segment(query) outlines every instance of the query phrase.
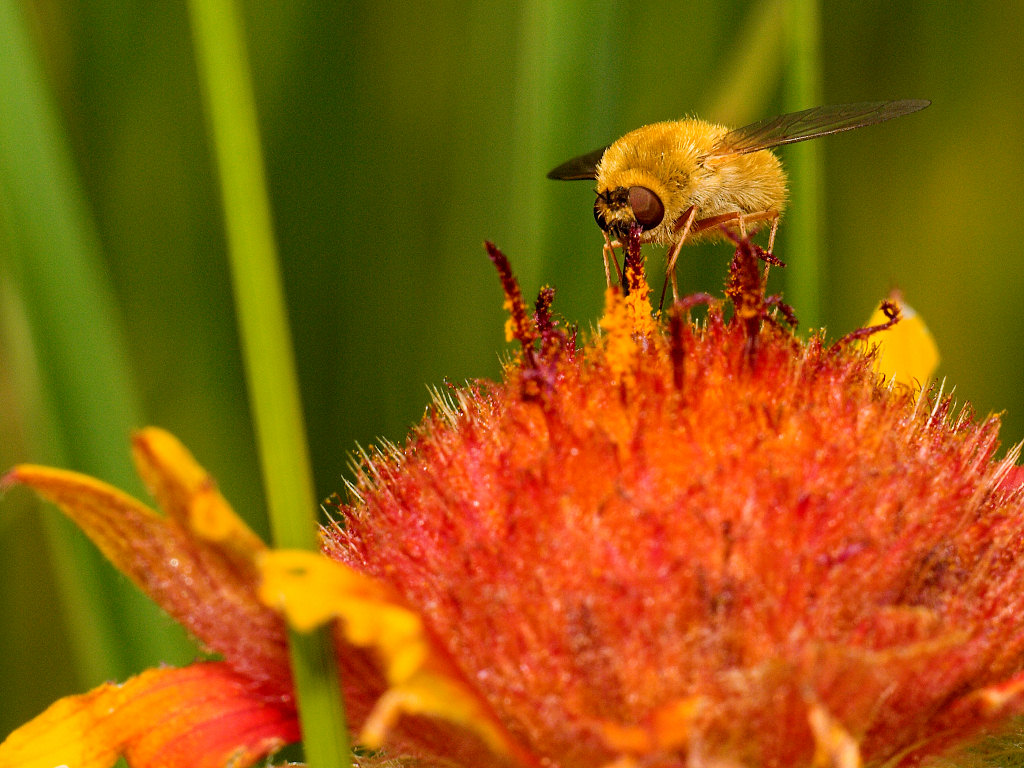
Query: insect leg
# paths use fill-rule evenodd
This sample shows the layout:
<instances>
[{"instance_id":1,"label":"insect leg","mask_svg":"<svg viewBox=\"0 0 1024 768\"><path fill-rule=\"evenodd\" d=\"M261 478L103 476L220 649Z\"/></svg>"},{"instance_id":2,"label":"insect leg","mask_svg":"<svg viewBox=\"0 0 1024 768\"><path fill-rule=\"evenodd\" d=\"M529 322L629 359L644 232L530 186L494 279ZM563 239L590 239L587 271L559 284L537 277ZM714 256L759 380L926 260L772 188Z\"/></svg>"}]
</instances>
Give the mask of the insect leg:
<instances>
[{"instance_id":1,"label":"insect leg","mask_svg":"<svg viewBox=\"0 0 1024 768\"><path fill-rule=\"evenodd\" d=\"M775 209L748 213L733 212L699 220L693 223L692 231L696 233L726 224L735 224L741 237L746 237L748 224L771 220L771 228L769 237L768 252L771 256L780 217L780 213ZM764 279L767 280L767 267L764 273Z\"/></svg>"},{"instance_id":2,"label":"insect leg","mask_svg":"<svg viewBox=\"0 0 1024 768\"><path fill-rule=\"evenodd\" d=\"M779 223L780 217L779 211L773 211L774 215L769 236L768 247L769 254L774 255L774 243ZM766 288L771 263L766 261L764 268L762 280L762 285Z\"/></svg>"},{"instance_id":3,"label":"insect leg","mask_svg":"<svg viewBox=\"0 0 1024 768\"><path fill-rule=\"evenodd\" d=\"M741 214L737 212L733 212L698 220L693 224L692 230L695 234L708 229L718 228L721 224L729 224L740 220Z\"/></svg>"},{"instance_id":4,"label":"insect leg","mask_svg":"<svg viewBox=\"0 0 1024 768\"><path fill-rule=\"evenodd\" d=\"M609 287L612 285L610 277L609 262L609 254L613 263L617 274L618 285L622 283L622 273L615 255L615 247L622 248L622 243L617 240L612 242L607 233L603 231L602 232L606 244L602 248L602 253L606 278L606 283Z\"/></svg>"},{"instance_id":5,"label":"insect leg","mask_svg":"<svg viewBox=\"0 0 1024 768\"><path fill-rule=\"evenodd\" d=\"M779 213L775 210L766 210L749 213L732 212L699 220L693 223L691 232L696 233L709 229L716 228L724 224L735 224L741 235L745 233L747 225L759 221L773 220L773 233L779 218Z\"/></svg>"},{"instance_id":6,"label":"insect leg","mask_svg":"<svg viewBox=\"0 0 1024 768\"><path fill-rule=\"evenodd\" d=\"M602 252L603 264L606 277L606 285L610 286L611 284L609 262L609 252L611 249L611 242L605 232L604 234L605 243L602 247ZM614 255L613 250L612 253Z\"/></svg>"},{"instance_id":7,"label":"insect leg","mask_svg":"<svg viewBox=\"0 0 1024 768\"><path fill-rule=\"evenodd\" d=\"M678 239L669 253L666 269L666 277L659 304L659 310L663 307L667 285L671 282L673 293L673 300L677 301L679 297L678 288L674 269L680 252L696 216L696 206L690 206L686 213L678 219L674 227L681 230Z\"/></svg>"}]
</instances>

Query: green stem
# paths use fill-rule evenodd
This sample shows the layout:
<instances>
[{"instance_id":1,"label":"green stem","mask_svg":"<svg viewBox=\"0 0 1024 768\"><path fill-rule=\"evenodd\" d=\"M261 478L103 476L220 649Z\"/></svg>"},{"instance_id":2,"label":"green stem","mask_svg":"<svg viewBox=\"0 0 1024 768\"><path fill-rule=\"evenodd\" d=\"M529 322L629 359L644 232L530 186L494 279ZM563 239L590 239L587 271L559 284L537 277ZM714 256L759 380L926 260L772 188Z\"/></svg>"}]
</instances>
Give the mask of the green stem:
<instances>
[{"instance_id":1,"label":"green stem","mask_svg":"<svg viewBox=\"0 0 1024 768\"><path fill-rule=\"evenodd\" d=\"M206 98L209 121L219 173L240 334L274 541L279 547L315 549L317 545L314 493L298 385L267 195L252 84L250 79L241 18L233 0L189 0L198 66ZM351 764L348 734L329 629L306 636L290 635L291 657L307 763L315 768L339 768Z\"/></svg>"},{"instance_id":2,"label":"green stem","mask_svg":"<svg viewBox=\"0 0 1024 768\"><path fill-rule=\"evenodd\" d=\"M822 157L820 141L807 141L790 146L787 159L792 205L787 212L784 230L789 246L785 249L787 292L787 299L794 307L805 326L818 327L822 321L821 310L821 293L824 282L823 245L824 232L823 217ZM784 94L784 111L789 112L819 106L821 102L820 19L816 0L789 0L789 71Z\"/></svg>"}]
</instances>

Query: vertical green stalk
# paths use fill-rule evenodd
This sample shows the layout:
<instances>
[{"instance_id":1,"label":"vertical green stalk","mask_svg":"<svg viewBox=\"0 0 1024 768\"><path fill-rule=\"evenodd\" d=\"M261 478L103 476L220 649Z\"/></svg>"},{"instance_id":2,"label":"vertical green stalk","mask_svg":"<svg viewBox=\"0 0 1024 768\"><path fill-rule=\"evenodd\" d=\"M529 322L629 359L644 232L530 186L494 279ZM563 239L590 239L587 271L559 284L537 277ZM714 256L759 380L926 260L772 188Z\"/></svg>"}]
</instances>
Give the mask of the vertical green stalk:
<instances>
[{"instance_id":1,"label":"vertical green stalk","mask_svg":"<svg viewBox=\"0 0 1024 768\"><path fill-rule=\"evenodd\" d=\"M528 0L520 5L521 19L519 35L521 47L518 53L514 93L520 95L516 102L513 136L515 143L513 190L511 220L520 222L526 241L520 244L524 255L517 264L520 280L527 286L536 285L543 270L549 206L545 203L551 188L537 168L544 165L538 159L550 144L552 132L568 117L558 109L567 99L557 97L557 83L566 77L565 62L556 40L559 23L568 25L569 20L586 18L574 0L560 1Z\"/></svg>"},{"instance_id":2,"label":"vertical green stalk","mask_svg":"<svg viewBox=\"0 0 1024 768\"><path fill-rule=\"evenodd\" d=\"M716 93L710 95L710 102L701 106L697 113L711 120L734 126L744 125L767 116L768 103L776 93L787 57L787 11L790 0L760 0L740 22L730 43L731 53L724 61L717 78Z\"/></svg>"},{"instance_id":3,"label":"vertical green stalk","mask_svg":"<svg viewBox=\"0 0 1024 768\"><path fill-rule=\"evenodd\" d=\"M14 379L25 392L19 399L27 417L31 459L87 472L123 488L135 488L126 441L131 431L141 426L141 413L113 292L107 276L96 229L77 175L70 149L21 8L16 0L0 0L0 270L7 298L0 322L20 321L17 338L9 343L7 363L14 366ZM47 538L77 671L87 688L107 679L121 679L155 662L188 658L182 634L169 633L154 606L103 563L103 558L69 523L47 516Z\"/></svg>"},{"instance_id":4,"label":"vertical green stalk","mask_svg":"<svg viewBox=\"0 0 1024 768\"><path fill-rule=\"evenodd\" d=\"M233 0L189 0L193 36L219 174L241 340L274 541L279 547L315 549L317 545L314 492L298 386L267 195L252 84L250 79L241 18ZM307 763L315 768L339 768L350 765L350 745L329 629L305 636L290 634L290 651Z\"/></svg>"},{"instance_id":5,"label":"vertical green stalk","mask_svg":"<svg viewBox=\"0 0 1024 768\"><path fill-rule=\"evenodd\" d=\"M793 206L787 211L784 230L789 246L785 249L787 292L787 300L794 306L804 326L818 327L821 323L821 294L824 283L823 244L823 215L822 154L820 141L806 141L789 147L787 162ZM816 0L790 0L788 12L789 43L788 48L789 67L784 92L784 112L796 111L821 105L820 18Z\"/></svg>"},{"instance_id":6,"label":"vertical green stalk","mask_svg":"<svg viewBox=\"0 0 1024 768\"><path fill-rule=\"evenodd\" d=\"M519 47L516 64L515 85L516 103L513 132L514 143L512 201L509 221L516 221L522 253L517 253L517 273L523 286L536 286L543 271L543 254L547 252L553 230L551 207L555 186L544 173L559 159L554 147L556 137L568 126L578 123L586 94L581 92L584 84L592 81L592 75L586 70L594 68L590 53L581 48L580 41L612 39L611 27L617 16L616 4L610 0L527 0L520 4Z\"/></svg>"}]
</instances>

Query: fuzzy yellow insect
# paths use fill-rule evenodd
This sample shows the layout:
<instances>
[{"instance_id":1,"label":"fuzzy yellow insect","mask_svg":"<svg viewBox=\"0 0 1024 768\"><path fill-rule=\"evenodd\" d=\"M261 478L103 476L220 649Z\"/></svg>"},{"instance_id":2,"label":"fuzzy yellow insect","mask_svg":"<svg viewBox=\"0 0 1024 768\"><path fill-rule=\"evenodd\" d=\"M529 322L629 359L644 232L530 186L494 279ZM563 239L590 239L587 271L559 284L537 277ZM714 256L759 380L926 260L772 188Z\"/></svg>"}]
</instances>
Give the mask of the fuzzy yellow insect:
<instances>
[{"instance_id":1,"label":"fuzzy yellow insect","mask_svg":"<svg viewBox=\"0 0 1024 768\"><path fill-rule=\"evenodd\" d=\"M721 225L733 227L743 236L770 222L769 252L773 246L779 219L786 202L786 174L770 148L874 124L925 109L931 102L926 100L898 100L819 107L766 119L735 130L694 118L651 124L632 131L608 146L565 162L547 174L552 179L595 179L597 184L594 216L605 235L624 242L634 224L642 229L641 240L670 246L667 269L671 276L683 243L706 237L721 236Z\"/></svg>"}]
</instances>

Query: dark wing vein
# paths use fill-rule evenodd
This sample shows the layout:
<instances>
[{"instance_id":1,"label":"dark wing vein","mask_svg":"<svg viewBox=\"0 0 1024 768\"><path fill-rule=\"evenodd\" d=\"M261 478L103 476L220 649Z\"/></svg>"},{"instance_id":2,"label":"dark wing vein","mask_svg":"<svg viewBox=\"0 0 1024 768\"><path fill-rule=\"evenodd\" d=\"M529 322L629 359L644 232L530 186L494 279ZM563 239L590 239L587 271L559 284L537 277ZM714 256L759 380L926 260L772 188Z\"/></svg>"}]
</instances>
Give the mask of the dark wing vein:
<instances>
[{"instance_id":1,"label":"dark wing vein","mask_svg":"<svg viewBox=\"0 0 1024 768\"><path fill-rule=\"evenodd\" d=\"M932 102L925 100L901 100L858 103L817 107L766 119L729 132L718 141L710 157L748 153L879 123L924 109Z\"/></svg>"}]
</instances>

